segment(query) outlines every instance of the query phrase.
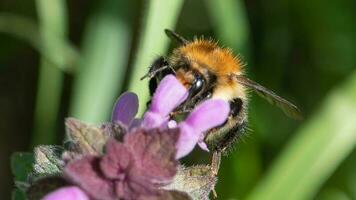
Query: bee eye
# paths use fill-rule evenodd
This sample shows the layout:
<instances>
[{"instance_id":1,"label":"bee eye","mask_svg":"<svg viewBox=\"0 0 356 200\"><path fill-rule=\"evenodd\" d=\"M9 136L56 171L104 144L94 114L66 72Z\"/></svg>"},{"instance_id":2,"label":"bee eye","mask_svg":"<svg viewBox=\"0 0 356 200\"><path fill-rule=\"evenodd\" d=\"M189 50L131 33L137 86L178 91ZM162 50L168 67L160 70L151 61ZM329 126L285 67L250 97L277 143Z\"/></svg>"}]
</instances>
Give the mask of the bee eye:
<instances>
[{"instance_id":1,"label":"bee eye","mask_svg":"<svg viewBox=\"0 0 356 200\"><path fill-rule=\"evenodd\" d=\"M197 76L199 77L196 77L190 89L191 96L193 96L197 94L202 89L204 84L205 84L205 80L201 77Z\"/></svg>"}]
</instances>

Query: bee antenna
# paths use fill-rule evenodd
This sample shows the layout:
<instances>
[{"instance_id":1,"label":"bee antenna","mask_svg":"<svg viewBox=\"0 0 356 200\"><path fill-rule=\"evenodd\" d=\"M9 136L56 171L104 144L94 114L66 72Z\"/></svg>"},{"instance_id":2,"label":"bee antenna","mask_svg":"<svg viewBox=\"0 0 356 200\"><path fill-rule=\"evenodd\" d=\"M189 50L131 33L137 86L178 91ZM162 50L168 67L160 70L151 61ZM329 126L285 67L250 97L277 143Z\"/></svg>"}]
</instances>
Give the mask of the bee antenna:
<instances>
[{"instance_id":1,"label":"bee antenna","mask_svg":"<svg viewBox=\"0 0 356 200\"><path fill-rule=\"evenodd\" d=\"M168 29L164 29L165 32L168 37L173 40L183 45L186 45L188 42L188 40L187 40L183 37L173 31Z\"/></svg>"}]
</instances>

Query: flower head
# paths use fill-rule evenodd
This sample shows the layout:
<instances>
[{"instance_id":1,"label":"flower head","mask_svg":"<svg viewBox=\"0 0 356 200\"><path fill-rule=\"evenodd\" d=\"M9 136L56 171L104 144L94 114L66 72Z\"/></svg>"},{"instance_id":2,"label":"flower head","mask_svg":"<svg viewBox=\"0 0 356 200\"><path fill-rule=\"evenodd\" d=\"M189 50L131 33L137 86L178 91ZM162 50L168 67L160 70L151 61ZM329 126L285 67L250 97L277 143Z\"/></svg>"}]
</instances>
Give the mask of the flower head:
<instances>
[{"instance_id":1,"label":"flower head","mask_svg":"<svg viewBox=\"0 0 356 200\"><path fill-rule=\"evenodd\" d=\"M120 199L137 199L141 196L152 196L159 195L160 191L155 184L166 184L170 182L176 173L178 163L175 157L176 151L174 147L179 135L178 129L167 129L163 131L160 129L152 129L148 131L144 129L137 129L133 132L125 135L123 142L119 142L113 139L109 140L106 147L106 152L102 157L91 155L86 156L71 162L65 167L64 172L65 177L74 184L79 186L91 197L95 199L105 199L109 200Z\"/></svg>"},{"instance_id":2,"label":"flower head","mask_svg":"<svg viewBox=\"0 0 356 200\"><path fill-rule=\"evenodd\" d=\"M84 141L83 145L77 145L78 148L87 147L89 142L89 147L101 147L94 153L87 153L79 154L75 159L69 160L63 171L64 177L71 183L80 187L63 188L46 195L45 200L57 200L58 195L66 196L70 199L70 192L75 191L80 200L85 198L110 200L121 199L176 199L190 199L187 195L174 191L165 190L160 188L171 182L177 171L178 160L191 152L198 143L204 150L208 150L203 140L205 134L208 130L225 122L229 113L229 104L222 100L209 99L197 106L184 121L178 123L170 118L169 114L177 107L186 100L188 93L187 89L172 75L167 75L161 82L157 88L148 110L141 119L134 119L138 109L138 97L133 93L127 92L121 95L115 104L112 114L112 121L98 128L90 128L85 132L88 139L94 133L98 136L103 135L102 140L94 139ZM77 133L81 136L82 132L78 129ZM78 151L82 152L92 152L90 151ZM97 141L101 141L100 146ZM101 150L105 146L105 151Z\"/></svg>"}]
</instances>

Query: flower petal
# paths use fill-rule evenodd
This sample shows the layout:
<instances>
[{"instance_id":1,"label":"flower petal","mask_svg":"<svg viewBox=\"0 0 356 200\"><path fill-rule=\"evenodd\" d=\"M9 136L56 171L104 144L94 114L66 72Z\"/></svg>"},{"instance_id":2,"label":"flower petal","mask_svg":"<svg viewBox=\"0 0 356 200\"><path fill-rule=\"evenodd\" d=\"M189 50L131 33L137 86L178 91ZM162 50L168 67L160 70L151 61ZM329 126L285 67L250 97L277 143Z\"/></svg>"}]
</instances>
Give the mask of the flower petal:
<instances>
[{"instance_id":1,"label":"flower petal","mask_svg":"<svg viewBox=\"0 0 356 200\"><path fill-rule=\"evenodd\" d=\"M176 121L175 120L172 120L168 121L168 125L167 123L168 128L177 128L178 125Z\"/></svg>"},{"instance_id":2,"label":"flower petal","mask_svg":"<svg viewBox=\"0 0 356 200\"><path fill-rule=\"evenodd\" d=\"M198 142L199 147L203 150L209 152L209 150L207 144L203 141L199 141L201 142Z\"/></svg>"},{"instance_id":3,"label":"flower petal","mask_svg":"<svg viewBox=\"0 0 356 200\"><path fill-rule=\"evenodd\" d=\"M106 177L110 179L121 179L124 177L119 177L124 174L126 169L129 165L131 161L131 154L129 150L121 143L118 142L114 139L110 139L107 144L106 147L106 153L102 158L100 162L100 164L101 170Z\"/></svg>"},{"instance_id":4,"label":"flower petal","mask_svg":"<svg viewBox=\"0 0 356 200\"><path fill-rule=\"evenodd\" d=\"M56 190L46 195L42 200L89 200L89 197L79 188L75 186L70 186L68 187L63 187Z\"/></svg>"},{"instance_id":5,"label":"flower petal","mask_svg":"<svg viewBox=\"0 0 356 200\"><path fill-rule=\"evenodd\" d=\"M158 128L154 129L136 129L132 133L124 135L124 144L130 151L135 161L135 167L139 169L135 173L137 177L139 172L141 169L142 173L140 179L148 178L149 180L163 182L170 181L174 176L176 172L177 168L178 162L175 158L176 153L176 149L175 145L178 139L179 135L179 129L161 129Z\"/></svg>"},{"instance_id":6,"label":"flower petal","mask_svg":"<svg viewBox=\"0 0 356 200\"><path fill-rule=\"evenodd\" d=\"M115 122L120 122L127 126L129 126L131 122L134 118L138 111L138 98L136 94L131 92L124 92L118 99L115 104L112 114L112 121Z\"/></svg>"},{"instance_id":7,"label":"flower petal","mask_svg":"<svg viewBox=\"0 0 356 200\"><path fill-rule=\"evenodd\" d=\"M177 153L176 158L178 159L183 157L191 152L194 148L197 143L200 142L199 146L203 147L203 150L207 150L207 147L202 144L201 138L203 138L203 134L204 132L225 122L228 116L230 110L228 102L221 100L210 99L197 106L187 118L187 119L179 124L181 134L177 143Z\"/></svg>"},{"instance_id":8,"label":"flower petal","mask_svg":"<svg viewBox=\"0 0 356 200\"><path fill-rule=\"evenodd\" d=\"M167 116L163 116L159 113L148 111L144 114L144 115L142 123L142 127L146 128L147 129L159 127L163 126L163 125L168 123L169 117Z\"/></svg>"},{"instance_id":9,"label":"flower petal","mask_svg":"<svg viewBox=\"0 0 356 200\"><path fill-rule=\"evenodd\" d=\"M185 156L190 153L198 142L200 138L200 132L198 132L191 127L191 126L184 122L181 122L179 125L180 131L180 135L178 141L176 145L177 148L176 159L179 159Z\"/></svg>"},{"instance_id":10,"label":"flower petal","mask_svg":"<svg viewBox=\"0 0 356 200\"><path fill-rule=\"evenodd\" d=\"M223 100L217 99L210 99L197 106L193 111L187 118L184 123L186 123L193 127L196 131L203 132L220 125L225 122L228 116L230 111L229 104Z\"/></svg>"},{"instance_id":11,"label":"flower petal","mask_svg":"<svg viewBox=\"0 0 356 200\"><path fill-rule=\"evenodd\" d=\"M67 164L63 171L65 178L74 184L79 186L91 197L95 199L99 199L112 200L116 199L116 197L114 189L113 182L103 177L102 173L99 166L100 158L95 156L89 155L73 161Z\"/></svg>"},{"instance_id":12,"label":"flower petal","mask_svg":"<svg viewBox=\"0 0 356 200\"><path fill-rule=\"evenodd\" d=\"M133 119L133 120L130 125L129 130L132 130L133 129L141 126L143 120L140 118L137 118Z\"/></svg>"},{"instance_id":13,"label":"flower petal","mask_svg":"<svg viewBox=\"0 0 356 200\"><path fill-rule=\"evenodd\" d=\"M162 80L158 86L152 98L151 104L149 109L145 114L143 121L143 127L151 128L159 126L163 123L168 122L168 116L170 112L184 101L188 97L188 92L186 88L177 80L175 76L171 75L166 75Z\"/></svg>"}]
</instances>

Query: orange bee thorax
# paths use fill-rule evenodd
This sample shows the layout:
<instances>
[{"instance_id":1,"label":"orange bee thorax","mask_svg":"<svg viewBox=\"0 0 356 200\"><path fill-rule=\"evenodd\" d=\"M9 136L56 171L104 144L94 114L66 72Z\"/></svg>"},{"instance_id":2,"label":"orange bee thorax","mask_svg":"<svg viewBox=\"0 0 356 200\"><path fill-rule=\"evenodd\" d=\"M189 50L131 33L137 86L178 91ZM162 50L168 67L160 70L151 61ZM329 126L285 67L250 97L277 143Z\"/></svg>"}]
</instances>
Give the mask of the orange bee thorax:
<instances>
[{"instance_id":1,"label":"orange bee thorax","mask_svg":"<svg viewBox=\"0 0 356 200\"><path fill-rule=\"evenodd\" d=\"M240 59L232 54L232 52L230 49L224 48L219 47L215 42L207 40L194 40L194 41L178 48L177 51L181 54L193 64L191 67L198 68L202 65L210 71L216 74L221 75L225 75L233 73L234 74L241 74L242 69L243 65ZM200 66L194 66L195 63Z\"/></svg>"},{"instance_id":2,"label":"orange bee thorax","mask_svg":"<svg viewBox=\"0 0 356 200\"><path fill-rule=\"evenodd\" d=\"M194 75L193 71L198 72L203 75L212 74L216 77L216 87L212 97L226 100L230 100L239 97L245 100L244 87L234 81L232 77L236 75L241 75L243 71L243 65L240 59L232 54L230 49L219 47L215 42L207 40L195 40L174 50L170 58L170 61L173 66L189 65L189 68L179 68L176 72L176 77L185 87L189 88L194 79ZM183 59L186 63L182 64Z\"/></svg>"}]
</instances>

